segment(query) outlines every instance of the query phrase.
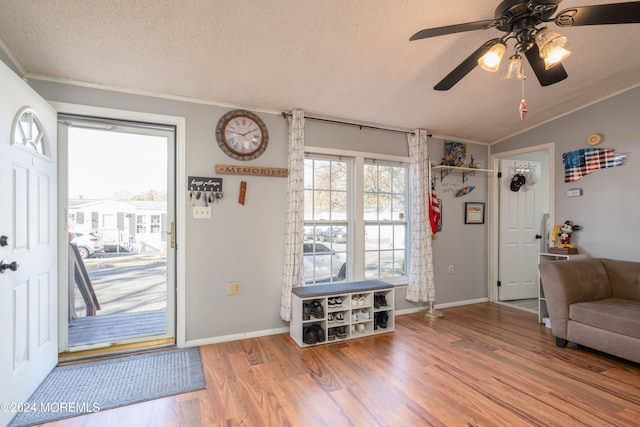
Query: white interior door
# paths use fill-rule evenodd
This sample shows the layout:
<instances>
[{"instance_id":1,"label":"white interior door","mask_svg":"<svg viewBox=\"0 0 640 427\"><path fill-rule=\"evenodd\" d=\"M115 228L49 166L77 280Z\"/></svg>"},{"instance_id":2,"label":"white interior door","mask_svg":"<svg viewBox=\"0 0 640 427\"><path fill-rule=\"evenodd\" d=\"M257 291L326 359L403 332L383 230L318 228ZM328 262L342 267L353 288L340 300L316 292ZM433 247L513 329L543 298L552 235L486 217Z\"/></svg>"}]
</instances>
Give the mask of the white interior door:
<instances>
[{"instance_id":1,"label":"white interior door","mask_svg":"<svg viewBox=\"0 0 640 427\"><path fill-rule=\"evenodd\" d=\"M540 246L542 231L542 218L544 210L540 201L539 185L527 185L520 187L519 191L512 191L511 186L512 178L518 171L526 175L528 171L535 171L537 177L541 172L541 162L525 160L508 160L502 159L500 167L503 176L500 180L500 212L499 245L500 256L499 269L499 279L500 283L498 299L504 301L537 297L537 262Z\"/></svg>"},{"instance_id":2,"label":"white interior door","mask_svg":"<svg viewBox=\"0 0 640 427\"><path fill-rule=\"evenodd\" d=\"M0 99L0 180L3 198L0 216L0 256L4 263L0 268L0 326L0 402L9 404L8 411L0 410L0 425L6 425L16 414L14 404L24 403L57 363L57 290L56 175L56 110L0 61L0 83L3 93Z\"/></svg>"}]
</instances>

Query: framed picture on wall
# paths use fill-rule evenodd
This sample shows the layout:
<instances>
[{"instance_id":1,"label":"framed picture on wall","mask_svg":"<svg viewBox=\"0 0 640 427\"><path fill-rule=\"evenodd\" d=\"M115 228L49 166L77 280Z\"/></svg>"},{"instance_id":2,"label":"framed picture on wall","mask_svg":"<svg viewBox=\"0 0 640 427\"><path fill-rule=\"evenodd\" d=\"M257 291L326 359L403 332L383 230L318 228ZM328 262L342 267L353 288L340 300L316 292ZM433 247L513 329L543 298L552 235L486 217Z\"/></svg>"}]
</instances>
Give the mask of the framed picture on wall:
<instances>
[{"instance_id":1,"label":"framed picture on wall","mask_svg":"<svg viewBox=\"0 0 640 427\"><path fill-rule=\"evenodd\" d=\"M465 202L465 224L484 224L485 220L485 203L481 202Z\"/></svg>"}]
</instances>

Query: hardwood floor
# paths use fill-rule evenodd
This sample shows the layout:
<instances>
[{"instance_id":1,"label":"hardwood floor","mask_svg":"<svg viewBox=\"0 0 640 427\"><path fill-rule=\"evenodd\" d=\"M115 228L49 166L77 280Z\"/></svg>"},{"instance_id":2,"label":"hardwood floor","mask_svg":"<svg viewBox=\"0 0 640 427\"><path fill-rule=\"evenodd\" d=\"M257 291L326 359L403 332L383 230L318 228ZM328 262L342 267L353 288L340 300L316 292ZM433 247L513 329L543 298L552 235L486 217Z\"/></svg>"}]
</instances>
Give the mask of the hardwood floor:
<instances>
[{"instance_id":1,"label":"hardwood floor","mask_svg":"<svg viewBox=\"0 0 640 427\"><path fill-rule=\"evenodd\" d=\"M396 331L392 333L301 349L285 334L205 346L200 348L206 379L207 389L51 423L46 426L420 426L640 426L640 365L580 347L557 348L550 331L540 324L534 314L497 304L484 303L468 306L444 309L445 317L432 322L416 313L396 317Z\"/></svg>"}]
</instances>

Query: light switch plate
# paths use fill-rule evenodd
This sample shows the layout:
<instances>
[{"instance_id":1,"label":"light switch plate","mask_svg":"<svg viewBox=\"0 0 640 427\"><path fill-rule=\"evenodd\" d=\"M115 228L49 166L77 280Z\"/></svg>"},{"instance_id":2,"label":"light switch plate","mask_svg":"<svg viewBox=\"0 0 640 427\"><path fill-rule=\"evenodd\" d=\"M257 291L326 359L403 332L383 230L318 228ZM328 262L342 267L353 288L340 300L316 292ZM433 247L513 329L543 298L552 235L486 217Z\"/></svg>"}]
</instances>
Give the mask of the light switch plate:
<instances>
[{"instance_id":1,"label":"light switch plate","mask_svg":"<svg viewBox=\"0 0 640 427\"><path fill-rule=\"evenodd\" d=\"M200 206L196 207L193 207L193 218L196 219L210 219L211 217L211 208L210 206L204 207L206 206Z\"/></svg>"}]
</instances>

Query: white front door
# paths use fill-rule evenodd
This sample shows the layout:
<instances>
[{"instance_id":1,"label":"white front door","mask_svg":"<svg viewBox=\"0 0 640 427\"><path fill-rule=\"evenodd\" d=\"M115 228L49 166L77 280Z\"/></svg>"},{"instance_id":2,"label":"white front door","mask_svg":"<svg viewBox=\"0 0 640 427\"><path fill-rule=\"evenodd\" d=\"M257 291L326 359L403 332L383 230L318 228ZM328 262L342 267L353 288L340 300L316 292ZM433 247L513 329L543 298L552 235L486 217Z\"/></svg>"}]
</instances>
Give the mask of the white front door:
<instances>
[{"instance_id":1,"label":"white front door","mask_svg":"<svg viewBox=\"0 0 640 427\"><path fill-rule=\"evenodd\" d=\"M537 178L541 173L541 162L524 160L508 160L502 159L500 167L503 176L500 180L500 213L499 246L500 255L499 268L499 300L504 301L533 298L537 298L537 261L540 250L540 237L542 233L542 217L544 212L539 201L539 185L524 185L517 191L512 190L511 186L513 176L519 173L525 176L533 170Z\"/></svg>"},{"instance_id":2,"label":"white front door","mask_svg":"<svg viewBox=\"0 0 640 427\"><path fill-rule=\"evenodd\" d=\"M0 401L3 405L0 415L0 425L5 425L15 416L20 404L26 401L57 363L57 325L58 283L57 270L56 187L57 135L56 110L0 61L0 85L2 92L0 99L0 187L3 198L0 213L0 256L2 262L0 277Z\"/></svg>"}]
</instances>

